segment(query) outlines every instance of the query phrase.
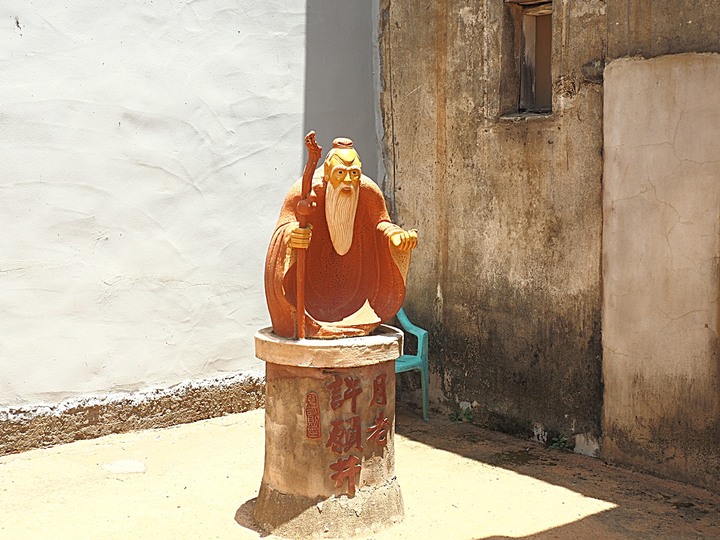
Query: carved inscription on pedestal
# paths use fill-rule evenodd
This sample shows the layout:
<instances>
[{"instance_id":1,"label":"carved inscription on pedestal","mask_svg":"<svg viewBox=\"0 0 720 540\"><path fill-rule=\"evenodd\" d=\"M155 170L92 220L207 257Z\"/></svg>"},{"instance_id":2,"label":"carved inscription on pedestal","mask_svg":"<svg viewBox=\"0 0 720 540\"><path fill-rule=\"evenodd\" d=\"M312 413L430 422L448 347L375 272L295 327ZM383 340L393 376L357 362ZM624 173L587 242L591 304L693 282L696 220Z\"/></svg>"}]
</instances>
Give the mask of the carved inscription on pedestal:
<instances>
[{"instance_id":1,"label":"carved inscription on pedestal","mask_svg":"<svg viewBox=\"0 0 720 540\"><path fill-rule=\"evenodd\" d=\"M309 439L321 439L320 409L318 396L315 392L311 392L306 395L305 406L306 428L306 437Z\"/></svg>"},{"instance_id":2,"label":"carved inscription on pedestal","mask_svg":"<svg viewBox=\"0 0 720 540\"><path fill-rule=\"evenodd\" d=\"M388 418L384 416L384 411L381 409L373 425L367 428L366 432L369 434L367 438L367 443L374 443L384 447L387 446L387 434L390 427L390 423Z\"/></svg>"},{"instance_id":3,"label":"carved inscription on pedestal","mask_svg":"<svg viewBox=\"0 0 720 540\"><path fill-rule=\"evenodd\" d=\"M330 478L335 482L337 489L346 487L348 496L354 496L362 467L362 458L349 453L363 453L365 445L371 448L387 448L389 431L391 427L390 419L385 415L384 408L387 404L387 373L382 373L368 380L357 377L344 377L336 373L331 373L332 378L324 383L320 393L325 395L332 411L344 410L345 414L330 420L327 426L325 446L340 457L330 465L331 473ZM321 439L322 433L318 392L309 392L305 398L306 439ZM365 390L367 398L360 398Z\"/></svg>"},{"instance_id":4,"label":"carved inscription on pedestal","mask_svg":"<svg viewBox=\"0 0 720 540\"><path fill-rule=\"evenodd\" d=\"M351 400L351 410L355 414L357 405L356 398L362 391L360 387L361 382L359 378L347 377L343 378L335 373L334 380L327 384L326 387L331 390L331 399L330 404L332 409L336 410L342 406L347 400ZM343 393L343 381L345 385L345 390Z\"/></svg>"},{"instance_id":5,"label":"carved inscription on pedestal","mask_svg":"<svg viewBox=\"0 0 720 540\"><path fill-rule=\"evenodd\" d=\"M383 373L374 378L373 383L373 393L371 403L373 405L386 405L387 401L386 390L386 374Z\"/></svg>"},{"instance_id":6,"label":"carved inscription on pedestal","mask_svg":"<svg viewBox=\"0 0 720 540\"><path fill-rule=\"evenodd\" d=\"M361 469L360 461L358 457L351 455L346 458L340 458L334 463L329 466L334 472L330 478L336 482L336 487L341 488L347 482L348 495L352 498L355 494L356 484L356 475L359 476Z\"/></svg>"},{"instance_id":7,"label":"carved inscription on pedestal","mask_svg":"<svg viewBox=\"0 0 720 540\"><path fill-rule=\"evenodd\" d=\"M353 448L362 451L362 432L360 416L355 416L346 420L342 419L333 420L331 423L331 428L326 447L331 448L334 453L341 454L347 452Z\"/></svg>"}]
</instances>

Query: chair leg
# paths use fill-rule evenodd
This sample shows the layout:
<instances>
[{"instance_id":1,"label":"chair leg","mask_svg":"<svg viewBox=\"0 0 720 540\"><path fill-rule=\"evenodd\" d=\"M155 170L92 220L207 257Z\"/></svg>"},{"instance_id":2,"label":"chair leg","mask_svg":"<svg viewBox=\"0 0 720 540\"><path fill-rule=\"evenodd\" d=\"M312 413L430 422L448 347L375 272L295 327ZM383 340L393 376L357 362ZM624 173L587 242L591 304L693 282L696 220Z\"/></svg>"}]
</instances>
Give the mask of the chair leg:
<instances>
[{"instance_id":1,"label":"chair leg","mask_svg":"<svg viewBox=\"0 0 720 540\"><path fill-rule=\"evenodd\" d=\"M425 370L421 370L421 384L422 388L423 408L423 418L425 422L429 421L428 408L429 410L429 389L428 391L429 383L429 374L427 369L423 369Z\"/></svg>"}]
</instances>

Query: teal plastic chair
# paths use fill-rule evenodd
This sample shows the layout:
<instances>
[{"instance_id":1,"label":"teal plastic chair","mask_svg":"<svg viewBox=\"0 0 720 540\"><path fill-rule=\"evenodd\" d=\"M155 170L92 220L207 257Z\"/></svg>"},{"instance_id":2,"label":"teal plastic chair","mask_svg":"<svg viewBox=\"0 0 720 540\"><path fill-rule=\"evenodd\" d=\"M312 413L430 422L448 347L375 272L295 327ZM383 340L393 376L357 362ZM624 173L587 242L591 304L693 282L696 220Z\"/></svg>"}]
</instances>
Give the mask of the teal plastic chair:
<instances>
[{"instance_id":1,"label":"teal plastic chair","mask_svg":"<svg viewBox=\"0 0 720 540\"><path fill-rule=\"evenodd\" d=\"M404 330L417 338L417 355L411 355L405 354L396 360L395 365L395 372L398 373L416 370L420 370L423 404L423 420L429 421L428 412L429 405L428 390L429 379L428 364L428 332L412 323L408 318L402 307L397 314L397 319Z\"/></svg>"}]
</instances>

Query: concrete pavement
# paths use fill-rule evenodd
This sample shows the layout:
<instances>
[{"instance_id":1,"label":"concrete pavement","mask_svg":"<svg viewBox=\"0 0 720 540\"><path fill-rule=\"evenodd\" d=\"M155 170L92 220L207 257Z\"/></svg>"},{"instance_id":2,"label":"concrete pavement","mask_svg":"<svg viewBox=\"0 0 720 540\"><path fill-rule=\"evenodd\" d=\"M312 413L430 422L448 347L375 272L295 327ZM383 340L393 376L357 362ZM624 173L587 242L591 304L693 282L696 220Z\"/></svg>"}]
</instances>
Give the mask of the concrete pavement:
<instances>
[{"instance_id":1,"label":"concrete pavement","mask_svg":"<svg viewBox=\"0 0 720 540\"><path fill-rule=\"evenodd\" d=\"M587 538L720 538L720 496L701 489L632 472L590 458L556 450L466 424L457 424L437 415L424 424L417 413L399 407L396 443L396 471L403 493L406 515L403 522L369 537L374 539ZM107 436L0 458L0 537L4 540L45 539L254 539L264 537L251 523L251 510L260 484L263 462L263 410L254 411L168 428Z\"/></svg>"}]
</instances>

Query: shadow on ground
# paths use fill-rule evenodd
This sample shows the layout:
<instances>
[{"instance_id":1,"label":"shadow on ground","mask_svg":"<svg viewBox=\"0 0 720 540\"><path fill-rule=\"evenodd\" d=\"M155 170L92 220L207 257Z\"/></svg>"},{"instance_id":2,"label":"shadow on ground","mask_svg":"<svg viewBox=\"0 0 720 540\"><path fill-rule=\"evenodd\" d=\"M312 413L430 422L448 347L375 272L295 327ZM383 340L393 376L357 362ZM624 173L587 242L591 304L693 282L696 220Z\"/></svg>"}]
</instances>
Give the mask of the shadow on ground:
<instances>
[{"instance_id":1,"label":"shadow on ground","mask_svg":"<svg viewBox=\"0 0 720 540\"><path fill-rule=\"evenodd\" d=\"M269 536L269 534L256 525L253 517L253 513L257 499L257 496L247 501L240 506L236 512L235 517L235 522L245 528L253 531L259 534L261 538Z\"/></svg>"},{"instance_id":2,"label":"shadow on ground","mask_svg":"<svg viewBox=\"0 0 720 540\"><path fill-rule=\"evenodd\" d=\"M499 467L596 499L613 503L616 508L595 514L562 526L525 537L530 538L619 538L720 538L720 495L697 487L658 478L607 463L601 460L563 450L550 449L533 441L527 441L464 422L453 422L444 416L433 414L427 423L422 421L420 411L398 403L396 433L406 438L492 466ZM510 538L503 535L484 538Z\"/></svg>"}]
</instances>

